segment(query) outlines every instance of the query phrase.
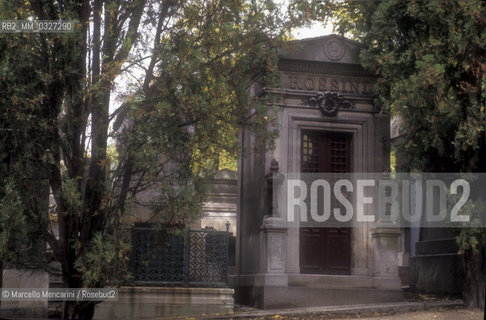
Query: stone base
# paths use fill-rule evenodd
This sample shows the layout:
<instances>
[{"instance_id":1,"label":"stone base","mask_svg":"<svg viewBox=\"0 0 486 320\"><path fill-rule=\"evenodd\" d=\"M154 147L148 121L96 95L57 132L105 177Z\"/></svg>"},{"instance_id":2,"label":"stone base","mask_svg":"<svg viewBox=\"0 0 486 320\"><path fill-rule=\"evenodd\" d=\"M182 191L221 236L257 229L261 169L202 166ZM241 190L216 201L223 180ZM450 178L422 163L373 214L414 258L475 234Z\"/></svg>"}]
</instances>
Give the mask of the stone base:
<instances>
[{"instance_id":1,"label":"stone base","mask_svg":"<svg viewBox=\"0 0 486 320\"><path fill-rule=\"evenodd\" d=\"M38 300L22 300L2 301L0 311L0 318L47 318L48 304L47 299L40 299ZM37 288L48 289L49 277L47 273L42 271L23 270L15 269L7 269L3 271L3 288Z\"/></svg>"},{"instance_id":2,"label":"stone base","mask_svg":"<svg viewBox=\"0 0 486 320\"><path fill-rule=\"evenodd\" d=\"M172 287L122 287L119 291L118 301L106 302L97 305L94 319L98 320L103 319L144 319L165 317L172 316L192 316L200 314L217 313L228 313L232 312L234 303L233 299L234 289L222 288L194 288Z\"/></svg>"},{"instance_id":3,"label":"stone base","mask_svg":"<svg viewBox=\"0 0 486 320\"><path fill-rule=\"evenodd\" d=\"M398 302L404 300L402 291L359 288L352 289L346 288L320 288L298 287L240 287L235 290L237 303L247 305L251 305L261 309L273 309L328 306L359 304L365 304L383 302Z\"/></svg>"},{"instance_id":4,"label":"stone base","mask_svg":"<svg viewBox=\"0 0 486 320\"><path fill-rule=\"evenodd\" d=\"M399 275L401 282L402 287L409 287L410 285L410 267L408 266L399 266L398 269Z\"/></svg>"},{"instance_id":5,"label":"stone base","mask_svg":"<svg viewBox=\"0 0 486 320\"><path fill-rule=\"evenodd\" d=\"M434 254L415 256L410 258L410 286L420 291L439 294L460 294L462 291L462 272L458 254L454 253L448 253L444 254Z\"/></svg>"},{"instance_id":6,"label":"stone base","mask_svg":"<svg viewBox=\"0 0 486 320\"><path fill-rule=\"evenodd\" d=\"M294 274L287 275L288 286L280 285L274 281L261 281L275 278L270 275L244 275L231 279L235 289L236 303L253 306L263 309L291 308L359 304L404 301L399 277L390 278L363 276L349 276Z\"/></svg>"},{"instance_id":7,"label":"stone base","mask_svg":"<svg viewBox=\"0 0 486 320\"><path fill-rule=\"evenodd\" d=\"M30 307L24 308L3 308L3 306L0 310L0 319L47 319L47 308L28 308Z\"/></svg>"}]
</instances>

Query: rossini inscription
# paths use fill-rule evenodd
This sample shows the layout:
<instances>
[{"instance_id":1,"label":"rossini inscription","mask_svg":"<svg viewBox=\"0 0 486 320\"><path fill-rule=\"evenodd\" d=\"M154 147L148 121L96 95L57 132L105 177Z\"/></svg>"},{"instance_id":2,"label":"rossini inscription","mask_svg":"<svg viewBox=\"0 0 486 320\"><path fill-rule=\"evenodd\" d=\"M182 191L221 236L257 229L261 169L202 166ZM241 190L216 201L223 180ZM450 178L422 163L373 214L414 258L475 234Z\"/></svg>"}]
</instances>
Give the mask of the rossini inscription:
<instances>
[{"instance_id":1,"label":"rossini inscription","mask_svg":"<svg viewBox=\"0 0 486 320\"><path fill-rule=\"evenodd\" d=\"M287 79L288 82L287 87L290 89L316 91L331 91L346 94L352 94L366 96L372 96L372 87L371 83L365 80L361 80L341 78L333 78L322 76L308 76L290 75Z\"/></svg>"}]
</instances>

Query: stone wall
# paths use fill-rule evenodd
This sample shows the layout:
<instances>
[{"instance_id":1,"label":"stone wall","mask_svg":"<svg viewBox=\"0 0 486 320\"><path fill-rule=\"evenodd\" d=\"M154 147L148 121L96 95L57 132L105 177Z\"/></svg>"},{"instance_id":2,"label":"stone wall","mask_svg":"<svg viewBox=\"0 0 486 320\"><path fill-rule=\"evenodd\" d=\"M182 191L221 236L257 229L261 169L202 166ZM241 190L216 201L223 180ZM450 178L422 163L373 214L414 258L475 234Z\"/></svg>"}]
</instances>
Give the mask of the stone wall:
<instances>
[{"instance_id":1,"label":"stone wall","mask_svg":"<svg viewBox=\"0 0 486 320\"><path fill-rule=\"evenodd\" d=\"M233 309L233 289L223 288L195 288L173 287L121 287L119 291L118 301L111 302L104 302L96 306L95 316L94 320L109 320L113 319L126 320L150 319L157 318L175 316L189 316L214 313L231 313Z\"/></svg>"},{"instance_id":2,"label":"stone wall","mask_svg":"<svg viewBox=\"0 0 486 320\"><path fill-rule=\"evenodd\" d=\"M3 288L49 288L49 277L47 273L42 271L23 270L15 269L7 269L3 271ZM0 317L11 318L47 318L47 299L43 299L41 300L36 300L30 301L26 300L22 301L2 301L0 311Z\"/></svg>"}]
</instances>

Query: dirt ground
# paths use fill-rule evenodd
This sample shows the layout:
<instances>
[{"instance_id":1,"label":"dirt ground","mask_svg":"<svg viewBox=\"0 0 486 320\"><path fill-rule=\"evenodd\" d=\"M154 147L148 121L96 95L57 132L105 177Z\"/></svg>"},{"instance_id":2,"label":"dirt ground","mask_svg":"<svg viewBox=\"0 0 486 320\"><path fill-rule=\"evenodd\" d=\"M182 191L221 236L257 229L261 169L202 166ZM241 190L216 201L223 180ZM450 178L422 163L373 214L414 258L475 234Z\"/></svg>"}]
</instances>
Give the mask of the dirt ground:
<instances>
[{"instance_id":1,"label":"dirt ground","mask_svg":"<svg viewBox=\"0 0 486 320\"><path fill-rule=\"evenodd\" d=\"M483 320L483 314L482 310L447 310L449 311L425 312L417 312L407 313L392 315L373 317L355 318L350 319L371 320L407 320L411 319L420 320Z\"/></svg>"}]
</instances>

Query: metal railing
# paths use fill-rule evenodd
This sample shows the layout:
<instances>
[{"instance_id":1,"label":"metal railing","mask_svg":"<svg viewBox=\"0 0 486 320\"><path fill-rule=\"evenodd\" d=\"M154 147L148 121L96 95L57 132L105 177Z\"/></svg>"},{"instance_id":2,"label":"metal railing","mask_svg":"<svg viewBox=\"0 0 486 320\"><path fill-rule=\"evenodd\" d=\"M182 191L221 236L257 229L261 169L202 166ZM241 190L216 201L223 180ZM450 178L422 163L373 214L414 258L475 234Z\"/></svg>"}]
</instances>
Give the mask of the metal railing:
<instances>
[{"instance_id":1,"label":"metal railing","mask_svg":"<svg viewBox=\"0 0 486 320\"><path fill-rule=\"evenodd\" d=\"M188 229L180 234L167 234L166 232L149 227L133 227L132 232L132 252L130 262L130 268L135 284L146 285L178 285L223 287L227 285L229 223L226 224L227 231L220 231L208 229L194 230Z\"/></svg>"}]
</instances>

